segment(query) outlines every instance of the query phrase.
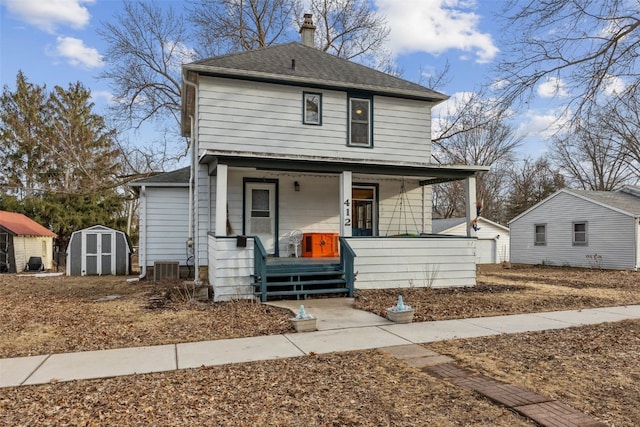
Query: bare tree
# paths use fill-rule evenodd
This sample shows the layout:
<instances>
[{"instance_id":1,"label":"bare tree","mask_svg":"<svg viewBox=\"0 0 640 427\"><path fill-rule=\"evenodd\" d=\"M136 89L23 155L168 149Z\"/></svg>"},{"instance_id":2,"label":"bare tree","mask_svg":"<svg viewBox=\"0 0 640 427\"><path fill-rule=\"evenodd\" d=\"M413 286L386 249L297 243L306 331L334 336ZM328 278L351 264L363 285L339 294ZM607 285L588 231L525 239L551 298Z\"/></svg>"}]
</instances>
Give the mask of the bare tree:
<instances>
[{"instance_id":1,"label":"bare tree","mask_svg":"<svg viewBox=\"0 0 640 427\"><path fill-rule=\"evenodd\" d=\"M508 194L505 206L505 216L510 220L557 191L565 187L565 180L560 170L552 165L548 157L544 156L534 160L529 157L509 168L507 183L508 185Z\"/></svg>"},{"instance_id":2,"label":"bare tree","mask_svg":"<svg viewBox=\"0 0 640 427\"><path fill-rule=\"evenodd\" d=\"M601 191L609 191L618 188L629 180L633 175L633 170L629 167L630 159L630 152L625 147L626 141L610 129L610 111L606 109L598 109L593 111L590 117L581 121L574 121L569 131L562 135L554 137L551 149L551 155L557 165L562 168L570 183L583 189Z\"/></svg>"},{"instance_id":3,"label":"bare tree","mask_svg":"<svg viewBox=\"0 0 640 427\"><path fill-rule=\"evenodd\" d=\"M324 51L346 59L362 59L367 58L371 61L378 63L373 65L389 65L389 52L385 50L384 45L388 37L390 30L384 17L372 11L369 3L365 0L311 0L311 11L317 22L316 39L319 43L319 48Z\"/></svg>"},{"instance_id":4,"label":"bare tree","mask_svg":"<svg viewBox=\"0 0 640 427\"><path fill-rule=\"evenodd\" d=\"M638 87L626 97L618 102L614 105L605 107L607 114L606 119L599 124L604 127L618 143L619 155L624 157L627 161L627 165L632 172L633 170L633 175L630 179L631 184L637 183L640 178L640 87Z\"/></svg>"},{"instance_id":5,"label":"bare tree","mask_svg":"<svg viewBox=\"0 0 640 427\"><path fill-rule=\"evenodd\" d=\"M506 6L507 22L504 33L508 37L513 37L513 41L503 49L506 58L499 65L500 77L510 84L505 85L504 99L509 103L530 98L539 83L555 84L558 92L565 92L569 99L568 105L577 117L584 117L590 110L593 104L605 95L618 100L624 99L626 91L638 86L640 82L640 11L637 1L617 0L528 0L524 2L512 0Z\"/></svg>"},{"instance_id":6,"label":"bare tree","mask_svg":"<svg viewBox=\"0 0 640 427\"><path fill-rule=\"evenodd\" d=\"M159 127L168 130L176 128L169 144L165 143L162 162L174 160L186 154L187 144L181 141L178 132L180 120L181 78L180 74L182 63L194 59L194 53L188 49L188 34L182 17L173 11L171 7L162 9L156 1L144 2L125 1L123 11L117 15L114 23L104 22L98 32L108 44L106 55L107 69L100 76L110 81L115 99L112 116L123 120L119 127L129 127L140 128L143 124L152 121Z\"/></svg>"},{"instance_id":7,"label":"bare tree","mask_svg":"<svg viewBox=\"0 0 640 427\"><path fill-rule=\"evenodd\" d=\"M455 104L452 110L447 112L445 118L440 118L440 128L437 136L433 141L433 156L436 162L443 164L460 164L492 166L492 170L478 175L477 183L478 197L483 202L483 216L499 222L504 222L505 218L502 208L506 175L509 165L515 160L515 152L521 143L521 138L516 136L513 127L508 124L508 111L500 108L478 94L471 94L468 98ZM446 183L434 187L434 210L437 215L443 217L465 215L461 187L455 183Z\"/></svg>"},{"instance_id":8,"label":"bare tree","mask_svg":"<svg viewBox=\"0 0 640 427\"><path fill-rule=\"evenodd\" d=\"M301 5L300 0L192 0L189 12L189 19L194 25L195 39L200 47L203 56L215 56L226 53L252 50L272 45L297 36L297 30L295 24L296 14L300 13Z\"/></svg>"}]
</instances>

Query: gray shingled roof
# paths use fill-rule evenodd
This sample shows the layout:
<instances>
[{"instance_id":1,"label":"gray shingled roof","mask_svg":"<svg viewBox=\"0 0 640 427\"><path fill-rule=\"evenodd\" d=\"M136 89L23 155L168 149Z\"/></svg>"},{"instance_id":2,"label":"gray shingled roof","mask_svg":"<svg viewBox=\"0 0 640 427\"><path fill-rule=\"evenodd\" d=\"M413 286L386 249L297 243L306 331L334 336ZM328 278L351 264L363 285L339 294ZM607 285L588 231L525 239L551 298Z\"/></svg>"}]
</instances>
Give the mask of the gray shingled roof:
<instances>
[{"instance_id":1,"label":"gray shingled roof","mask_svg":"<svg viewBox=\"0 0 640 427\"><path fill-rule=\"evenodd\" d=\"M144 185L159 186L171 184L174 186L180 186L183 184L187 185L189 183L190 173L190 167L187 167L168 172L164 172L145 178L134 181L129 184L131 186L138 187Z\"/></svg>"},{"instance_id":2,"label":"gray shingled roof","mask_svg":"<svg viewBox=\"0 0 640 427\"><path fill-rule=\"evenodd\" d=\"M432 233L436 234L449 229L453 227L457 226L466 222L466 218L442 218L438 219L432 219Z\"/></svg>"},{"instance_id":3,"label":"gray shingled roof","mask_svg":"<svg viewBox=\"0 0 640 427\"><path fill-rule=\"evenodd\" d=\"M319 87L358 90L433 101L447 100L447 96L415 83L390 75L296 42L276 45L255 50L221 56L198 61L184 65L185 69L199 73L246 79L298 84ZM291 66L295 60L295 69Z\"/></svg>"},{"instance_id":4,"label":"gray shingled roof","mask_svg":"<svg viewBox=\"0 0 640 427\"><path fill-rule=\"evenodd\" d=\"M598 191L576 190L565 190L567 191L594 201L620 210L632 215L640 215L640 197L635 196L626 192L620 191Z\"/></svg>"}]
</instances>

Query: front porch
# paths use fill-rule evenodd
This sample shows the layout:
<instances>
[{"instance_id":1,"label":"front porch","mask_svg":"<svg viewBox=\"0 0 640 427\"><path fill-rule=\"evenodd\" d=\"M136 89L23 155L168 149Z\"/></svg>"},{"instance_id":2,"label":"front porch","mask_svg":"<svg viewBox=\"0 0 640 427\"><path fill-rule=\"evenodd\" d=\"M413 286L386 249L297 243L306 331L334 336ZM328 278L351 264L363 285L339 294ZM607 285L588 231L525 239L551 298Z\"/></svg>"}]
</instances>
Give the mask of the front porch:
<instances>
[{"instance_id":1,"label":"front porch","mask_svg":"<svg viewBox=\"0 0 640 427\"><path fill-rule=\"evenodd\" d=\"M238 237L208 235L209 256L209 282L213 287L215 301L243 298L251 299L258 298L262 301L277 299L303 299L313 295L342 295L352 297L356 289L431 287L474 286L476 277L475 250L476 239L456 236L428 235L405 237L340 237L340 258L314 258L268 257L259 238L249 236L238 245Z\"/></svg>"},{"instance_id":2,"label":"front porch","mask_svg":"<svg viewBox=\"0 0 640 427\"><path fill-rule=\"evenodd\" d=\"M206 212L195 219L199 229L208 231L206 238L195 242L201 256L195 259L208 267L209 282L213 287L216 301L238 298L305 298L310 295L334 293L352 297L355 288L381 288L475 286L475 231L472 225L477 215L475 173L489 168L470 166L442 166L419 163L401 164L376 164L336 161L221 156L208 150L200 159L195 187L199 196L195 201L195 212ZM467 211L467 237L458 237L427 234L431 232L431 185L452 180L464 180ZM331 239L321 238L329 254L340 254L339 264L333 261L324 262L291 259L291 235L299 230L305 235L332 235ZM339 252L334 242L339 237Z\"/></svg>"}]
</instances>

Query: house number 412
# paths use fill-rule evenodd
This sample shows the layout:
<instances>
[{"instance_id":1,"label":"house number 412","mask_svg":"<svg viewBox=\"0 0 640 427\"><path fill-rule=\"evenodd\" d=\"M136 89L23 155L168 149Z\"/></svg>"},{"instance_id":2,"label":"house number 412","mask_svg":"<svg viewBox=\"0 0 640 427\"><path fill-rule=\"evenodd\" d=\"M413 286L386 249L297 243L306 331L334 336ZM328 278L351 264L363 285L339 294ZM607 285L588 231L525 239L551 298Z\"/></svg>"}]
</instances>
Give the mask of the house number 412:
<instances>
[{"instance_id":1,"label":"house number 412","mask_svg":"<svg viewBox=\"0 0 640 427\"><path fill-rule=\"evenodd\" d=\"M344 202L345 209L344 214L345 212L345 218L344 225L347 226L351 226L350 209L350 200L348 199L347 198Z\"/></svg>"}]
</instances>

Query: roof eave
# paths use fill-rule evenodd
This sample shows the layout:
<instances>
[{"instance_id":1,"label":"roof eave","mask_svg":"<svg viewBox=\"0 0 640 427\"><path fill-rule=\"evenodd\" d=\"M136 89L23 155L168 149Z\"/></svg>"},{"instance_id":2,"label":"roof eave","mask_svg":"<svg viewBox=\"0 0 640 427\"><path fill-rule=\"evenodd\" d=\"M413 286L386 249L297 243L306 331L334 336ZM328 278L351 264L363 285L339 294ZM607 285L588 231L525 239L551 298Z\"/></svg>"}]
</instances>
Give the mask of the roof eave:
<instances>
[{"instance_id":1,"label":"roof eave","mask_svg":"<svg viewBox=\"0 0 640 427\"><path fill-rule=\"evenodd\" d=\"M440 103L450 98L446 95L434 91L427 93L423 91L417 91L399 89L373 85L357 84L347 84L343 82L286 75L220 67L192 63L183 66L185 70L209 76L246 80L261 81L277 83L283 83L322 87L344 90L358 90L370 92L383 95L420 100L436 103Z\"/></svg>"}]
</instances>

